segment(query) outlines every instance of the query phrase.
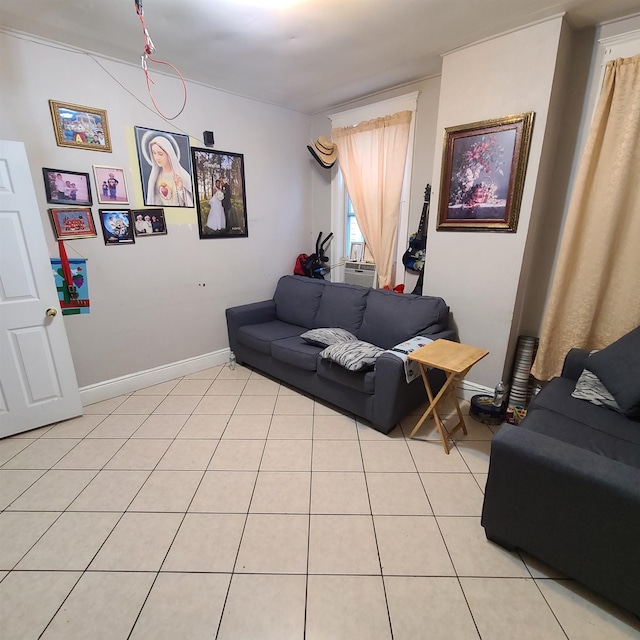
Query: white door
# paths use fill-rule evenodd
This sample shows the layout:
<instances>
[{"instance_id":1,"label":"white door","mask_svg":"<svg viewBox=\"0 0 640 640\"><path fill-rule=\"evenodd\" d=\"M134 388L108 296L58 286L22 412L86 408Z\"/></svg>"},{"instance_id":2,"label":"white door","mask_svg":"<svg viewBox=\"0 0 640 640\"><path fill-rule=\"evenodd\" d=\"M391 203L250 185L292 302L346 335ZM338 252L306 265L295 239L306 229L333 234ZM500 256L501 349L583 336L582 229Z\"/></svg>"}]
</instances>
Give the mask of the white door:
<instances>
[{"instance_id":1,"label":"white door","mask_svg":"<svg viewBox=\"0 0 640 640\"><path fill-rule=\"evenodd\" d=\"M20 142L0 141L0 438L82 414L82 406L67 337L51 267L48 251L24 145Z\"/></svg>"}]
</instances>

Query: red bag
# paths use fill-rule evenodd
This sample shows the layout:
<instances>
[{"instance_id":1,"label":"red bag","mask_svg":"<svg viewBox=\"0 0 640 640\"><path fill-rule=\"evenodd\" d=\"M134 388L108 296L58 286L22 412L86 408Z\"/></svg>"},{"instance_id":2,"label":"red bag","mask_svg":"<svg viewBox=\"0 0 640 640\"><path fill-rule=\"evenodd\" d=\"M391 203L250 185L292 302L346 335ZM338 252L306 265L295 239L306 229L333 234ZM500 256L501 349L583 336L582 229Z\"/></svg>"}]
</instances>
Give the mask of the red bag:
<instances>
[{"instance_id":1,"label":"red bag","mask_svg":"<svg viewBox=\"0 0 640 640\"><path fill-rule=\"evenodd\" d=\"M308 275L304 267L309 257L307 254L299 254L296 260L294 268L294 275L300 275L304 276Z\"/></svg>"}]
</instances>

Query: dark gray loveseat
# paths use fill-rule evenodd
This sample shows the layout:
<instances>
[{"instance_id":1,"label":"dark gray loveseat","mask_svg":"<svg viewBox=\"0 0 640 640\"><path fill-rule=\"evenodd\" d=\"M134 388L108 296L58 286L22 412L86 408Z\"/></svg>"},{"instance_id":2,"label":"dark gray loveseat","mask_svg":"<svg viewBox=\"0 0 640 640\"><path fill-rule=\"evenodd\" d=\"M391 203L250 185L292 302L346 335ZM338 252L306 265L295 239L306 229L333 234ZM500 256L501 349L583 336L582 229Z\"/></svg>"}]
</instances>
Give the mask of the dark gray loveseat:
<instances>
[{"instance_id":1,"label":"dark gray loveseat","mask_svg":"<svg viewBox=\"0 0 640 640\"><path fill-rule=\"evenodd\" d=\"M387 352L379 356L374 367L361 371L351 371L318 356L323 348L306 343L299 335L310 329L325 327L346 329L363 341L388 349L416 335L457 340L456 331L449 328L449 309L441 298L425 296L403 295L392 292L298 276L284 276L279 280L273 299L232 308L226 310L230 348L235 354L238 362L244 363L371 422L374 428L387 434L402 417L427 399L424 386L420 378L407 384L402 360ZM443 384L444 376L438 370L429 373L434 392Z\"/></svg>"},{"instance_id":2,"label":"dark gray loveseat","mask_svg":"<svg viewBox=\"0 0 640 640\"><path fill-rule=\"evenodd\" d=\"M482 524L489 539L508 549L520 548L640 616L640 422L621 413L571 396L590 352L574 349L566 357L561 377L553 379L535 398L524 421L518 426L503 425L493 439L482 517ZM623 365L616 375L622 384L633 383L640 389L640 372L637 364L626 371L631 380L625 381ZM635 361L640 363L640 352L636 351Z\"/></svg>"}]
</instances>

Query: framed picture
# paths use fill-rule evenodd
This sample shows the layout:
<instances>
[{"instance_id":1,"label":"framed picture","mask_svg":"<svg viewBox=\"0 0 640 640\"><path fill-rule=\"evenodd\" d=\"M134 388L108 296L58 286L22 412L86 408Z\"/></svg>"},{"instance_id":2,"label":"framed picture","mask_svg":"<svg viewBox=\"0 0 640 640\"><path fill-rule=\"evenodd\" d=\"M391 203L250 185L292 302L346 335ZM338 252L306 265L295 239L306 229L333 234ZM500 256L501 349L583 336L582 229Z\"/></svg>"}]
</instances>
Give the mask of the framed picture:
<instances>
[{"instance_id":1,"label":"framed picture","mask_svg":"<svg viewBox=\"0 0 640 640\"><path fill-rule=\"evenodd\" d=\"M364 242L353 242L351 243L349 260L356 262L362 262L364 255Z\"/></svg>"},{"instance_id":2,"label":"framed picture","mask_svg":"<svg viewBox=\"0 0 640 640\"><path fill-rule=\"evenodd\" d=\"M49 100L55 133L58 146L112 152L106 111L104 110L65 103Z\"/></svg>"},{"instance_id":3,"label":"framed picture","mask_svg":"<svg viewBox=\"0 0 640 640\"><path fill-rule=\"evenodd\" d=\"M93 169L96 187L98 203L105 204L115 203L122 204L127 204L129 200L128 195L125 178L124 169L101 165L93 165Z\"/></svg>"},{"instance_id":4,"label":"framed picture","mask_svg":"<svg viewBox=\"0 0 640 640\"><path fill-rule=\"evenodd\" d=\"M177 134L134 126L145 206L174 207L194 207L194 202L189 138L185 135Z\"/></svg>"},{"instance_id":5,"label":"framed picture","mask_svg":"<svg viewBox=\"0 0 640 640\"><path fill-rule=\"evenodd\" d=\"M240 237L247 237L248 233L243 154L197 148L192 148L192 154L200 239Z\"/></svg>"},{"instance_id":6,"label":"framed picture","mask_svg":"<svg viewBox=\"0 0 640 640\"><path fill-rule=\"evenodd\" d=\"M449 128L445 130L441 187L437 230L478 230L516 232L534 119L534 112L511 116Z\"/></svg>"},{"instance_id":7,"label":"framed picture","mask_svg":"<svg viewBox=\"0 0 640 640\"><path fill-rule=\"evenodd\" d=\"M104 240L106 245L126 244L131 244L135 243L131 214L130 210L126 209L100 209L99 214Z\"/></svg>"},{"instance_id":8,"label":"framed picture","mask_svg":"<svg viewBox=\"0 0 640 640\"><path fill-rule=\"evenodd\" d=\"M51 204L89 206L93 205L90 185L89 174L57 169L43 168L43 173L47 202Z\"/></svg>"},{"instance_id":9,"label":"framed picture","mask_svg":"<svg viewBox=\"0 0 640 640\"><path fill-rule=\"evenodd\" d=\"M147 237L167 234L167 229L165 217L163 209L160 208L156 209L136 209L131 211L131 216L134 221L134 232L136 237Z\"/></svg>"},{"instance_id":10,"label":"framed picture","mask_svg":"<svg viewBox=\"0 0 640 640\"><path fill-rule=\"evenodd\" d=\"M66 240L71 239L96 237L97 235L95 226L90 208L75 208L71 209L57 208L48 209L56 240Z\"/></svg>"}]
</instances>

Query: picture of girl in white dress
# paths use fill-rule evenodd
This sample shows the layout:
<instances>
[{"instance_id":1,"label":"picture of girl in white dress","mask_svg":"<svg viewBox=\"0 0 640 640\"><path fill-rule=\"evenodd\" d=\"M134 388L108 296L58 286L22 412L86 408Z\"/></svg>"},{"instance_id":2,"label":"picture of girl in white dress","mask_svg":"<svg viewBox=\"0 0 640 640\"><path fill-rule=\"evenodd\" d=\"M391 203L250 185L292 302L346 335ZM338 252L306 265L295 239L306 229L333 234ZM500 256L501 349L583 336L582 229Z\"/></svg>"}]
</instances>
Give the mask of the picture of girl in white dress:
<instances>
[{"instance_id":1,"label":"picture of girl in white dress","mask_svg":"<svg viewBox=\"0 0 640 640\"><path fill-rule=\"evenodd\" d=\"M198 231L201 239L219 239L235 237L248 237L246 198L245 194L244 163L242 154L191 147L194 184L194 199L197 210Z\"/></svg>"},{"instance_id":2,"label":"picture of girl in white dress","mask_svg":"<svg viewBox=\"0 0 640 640\"><path fill-rule=\"evenodd\" d=\"M216 179L212 197L209 201L210 211L207 218L206 226L215 231L221 230L226 228L226 219L223 205L224 193L221 187L221 181Z\"/></svg>"},{"instance_id":3,"label":"picture of girl in white dress","mask_svg":"<svg viewBox=\"0 0 640 640\"><path fill-rule=\"evenodd\" d=\"M194 207L188 136L135 127L144 193L144 205L170 207Z\"/></svg>"}]
</instances>

